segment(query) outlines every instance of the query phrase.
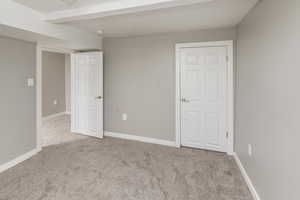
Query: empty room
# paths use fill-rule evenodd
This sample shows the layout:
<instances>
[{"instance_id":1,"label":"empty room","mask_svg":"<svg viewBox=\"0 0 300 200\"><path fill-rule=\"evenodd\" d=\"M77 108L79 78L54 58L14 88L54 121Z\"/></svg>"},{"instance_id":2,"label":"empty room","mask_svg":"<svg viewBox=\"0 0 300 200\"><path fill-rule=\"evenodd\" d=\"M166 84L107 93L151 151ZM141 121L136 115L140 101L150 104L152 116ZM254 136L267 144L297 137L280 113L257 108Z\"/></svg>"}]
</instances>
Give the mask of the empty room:
<instances>
[{"instance_id":1,"label":"empty room","mask_svg":"<svg viewBox=\"0 0 300 200\"><path fill-rule=\"evenodd\" d=\"M300 99L299 88L300 61L298 57L300 50L300 0L294 0L50 0L1 0L0 9L0 200L299 200L300 139L299 128Z\"/></svg>"}]
</instances>

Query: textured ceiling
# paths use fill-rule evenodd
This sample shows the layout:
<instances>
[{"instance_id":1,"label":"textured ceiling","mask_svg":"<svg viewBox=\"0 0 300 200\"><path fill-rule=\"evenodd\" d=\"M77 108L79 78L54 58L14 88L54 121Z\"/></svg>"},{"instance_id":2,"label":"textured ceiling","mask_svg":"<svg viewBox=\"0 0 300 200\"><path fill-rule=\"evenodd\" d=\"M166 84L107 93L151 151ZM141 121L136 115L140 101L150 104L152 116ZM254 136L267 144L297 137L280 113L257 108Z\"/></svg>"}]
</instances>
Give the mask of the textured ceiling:
<instances>
[{"instance_id":1,"label":"textured ceiling","mask_svg":"<svg viewBox=\"0 0 300 200\"><path fill-rule=\"evenodd\" d=\"M170 32L188 31L193 30L219 28L236 26L253 7L259 0L215 0L210 2L195 4L191 6L182 6L134 13L97 18L93 19L67 22L67 24L95 33L101 30L105 37L119 37L141 35ZM15 1L39 11L44 12L48 12L95 5L95 4L104 3L115 1L129 1L127 0L13 0Z\"/></svg>"},{"instance_id":2,"label":"textured ceiling","mask_svg":"<svg viewBox=\"0 0 300 200\"><path fill-rule=\"evenodd\" d=\"M119 37L151 34L169 32L175 32L205 29L232 27L237 25L258 1L256 0L219 0L210 2L197 4L190 6L184 6L172 8L128 14L121 15L101 18L96 19L75 21L68 24L93 32L102 31L104 36L109 37Z\"/></svg>"},{"instance_id":3,"label":"textured ceiling","mask_svg":"<svg viewBox=\"0 0 300 200\"><path fill-rule=\"evenodd\" d=\"M47 12L58 11L72 8L76 8L94 5L97 4L110 2L114 1L118 1L116 0L12 0L14 1L21 4L31 8L38 11L43 12Z\"/></svg>"}]
</instances>

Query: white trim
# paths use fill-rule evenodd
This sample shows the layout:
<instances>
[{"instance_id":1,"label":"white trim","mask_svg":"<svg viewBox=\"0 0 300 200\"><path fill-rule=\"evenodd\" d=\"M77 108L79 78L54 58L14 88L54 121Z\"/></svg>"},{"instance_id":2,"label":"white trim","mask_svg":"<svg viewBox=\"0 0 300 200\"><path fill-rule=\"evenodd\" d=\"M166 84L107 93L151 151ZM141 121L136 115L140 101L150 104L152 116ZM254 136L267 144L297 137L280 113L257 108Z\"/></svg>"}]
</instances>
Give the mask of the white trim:
<instances>
[{"instance_id":1,"label":"white trim","mask_svg":"<svg viewBox=\"0 0 300 200\"><path fill-rule=\"evenodd\" d=\"M75 111L74 113L76 107L75 102L76 101L75 97L75 93L74 89L75 83L74 84L75 76L74 78L75 73L74 70L75 62L75 58L74 54L70 54L70 66L71 64L70 72L71 88L71 98L70 96L71 102L70 101L71 105L71 113L73 113L73 115L71 115L71 132L75 132L76 130L75 123L72 123L76 121L75 114L74 115Z\"/></svg>"},{"instance_id":2,"label":"white trim","mask_svg":"<svg viewBox=\"0 0 300 200\"><path fill-rule=\"evenodd\" d=\"M175 112L175 122L176 140L176 147L180 148L181 146L181 108L181 104L180 100L181 96L181 88L180 64L180 48L179 44L176 44L176 78L175 76L176 81L175 102L175 107L176 105Z\"/></svg>"},{"instance_id":3,"label":"white trim","mask_svg":"<svg viewBox=\"0 0 300 200\"><path fill-rule=\"evenodd\" d=\"M36 75L36 115L36 131L37 129L36 138L36 148L41 150L42 148L42 49L38 44L36 52L37 56Z\"/></svg>"},{"instance_id":4,"label":"white trim","mask_svg":"<svg viewBox=\"0 0 300 200\"><path fill-rule=\"evenodd\" d=\"M68 115L68 112L65 111L65 112L56 113L51 115L46 116L41 119L46 120L52 119L63 115Z\"/></svg>"},{"instance_id":5,"label":"white trim","mask_svg":"<svg viewBox=\"0 0 300 200\"><path fill-rule=\"evenodd\" d=\"M228 63L227 74L228 80L227 78L228 83L227 94L227 130L229 134L228 137L227 149L227 153L231 155L234 153L234 100L234 96L233 63L233 41L216 41L212 42L188 43L180 43L176 44L175 52L176 56L176 83L175 108L176 112L175 117L176 121L175 125L176 137L176 147L181 147L181 131L180 122L181 118L180 107L181 102L180 101L181 96L180 91L180 49L182 48L205 47L209 47L226 46L227 48Z\"/></svg>"},{"instance_id":6,"label":"white trim","mask_svg":"<svg viewBox=\"0 0 300 200\"><path fill-rule=\"evenodd\" d=\"M6 163L1 165L0 168L0 173L1 173L7 170L28 159L38 153L40 150L35 148L35 149L32 150L12 160Z\"/></svg>"},{"instance_id":7,"label":"white trim","mask_svg":"<svg viewBox=\"0 0 300 200\"><path fill-rule=\"evenodd\" d=\"M237 154L235 153L233 153L233 156L242 174L243 178L244 178L247 185L254 199L255 200L261 200L261 199L256 190L251 180L242 164L242 163L239 158Z\"/></svg>"},{"instance_id":8,"label":"white trim","mask_svg":"<svg viewBox=\"0 0 300 200\"><path fill-rule=\"evenodd\" d=\"M66 49L62 48L61 49L57 48L46 47L44 46L40 46L40 49L43 51L57 53L65 54L69 54L74 53L74 51L70 49Z\"/></svg>"},{"instance_id":9,"label":"white trim","mask_svg":"<svg viewBox=\"0 0 300 200\"><path fill-rule=\"evenodd\" d=\"M228 49L227 50L228 61L227 78L227 87L228 85L227 92L227 130L229 135L228 136L228 142L227 153L231 156L234 152L234 70L233 51L233 41L227 41L225 43Z\"/></svg>"},{"instance_id":10,"label":"white trim","mask_svg":"<svg viewBox=\"0 0 300 200\"><path fill-rule=\"evenodd\" d=\"M229 41L218 41L202 42L186 43L178 43L176 44L176 48L191 48L196 47L194 48L199 47L210 47L227 46L233 46L233 41L231 40L227 40Z\"/></svg>"},{"instance_id":11,"label":"white trim","mask_svg":"<svg viewBox=\"0 0 300 200\"><path fill-rule=\"evenodd\" d=\"M147 143L157 144L167 146L175 147L176 145L177 144L173 141L164 140L152 138L139 136L125 134L123 133L118 133L106 131L104 131L104 136L118 138L129 140L137 141Z\"/></svg>"}]
</instances>

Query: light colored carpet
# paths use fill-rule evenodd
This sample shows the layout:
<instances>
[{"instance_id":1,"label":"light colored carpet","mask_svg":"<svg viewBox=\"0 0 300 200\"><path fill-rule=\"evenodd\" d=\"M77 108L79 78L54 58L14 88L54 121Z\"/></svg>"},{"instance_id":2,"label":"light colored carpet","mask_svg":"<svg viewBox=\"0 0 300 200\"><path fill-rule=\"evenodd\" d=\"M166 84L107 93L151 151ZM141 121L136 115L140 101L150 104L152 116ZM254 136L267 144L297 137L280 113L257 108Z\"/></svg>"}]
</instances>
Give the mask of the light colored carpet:
<instances>
[{"instance_id":1,"label":"light colored carpet","mask_svg":"<svg viewBox=\"0 0 300 200\"><path fill-rule=\"evenodd\" d=\"M70 115L61 115L63 116L58 116L54 118L43 120L42 130L43 138L42 136L43 146L47 146L56 144L60 144L68 142L87 138L87 136L79 135L81 134L72 133L70 130L71 124Z\"/></svg>"},{"instance_id":2,"label":"light colored carpet","mask_svg":"<svg viewBox=\"0 0 300 200\"><path fill-rule=\"evenodd\" d=\"M87 138L60 145L48 146L39 154L0 175L0 200L7 200L253 200L232 157L225 154L184 148L180 149L117 139L109 138L101 140Z\"/></svg>"}]
</instances>

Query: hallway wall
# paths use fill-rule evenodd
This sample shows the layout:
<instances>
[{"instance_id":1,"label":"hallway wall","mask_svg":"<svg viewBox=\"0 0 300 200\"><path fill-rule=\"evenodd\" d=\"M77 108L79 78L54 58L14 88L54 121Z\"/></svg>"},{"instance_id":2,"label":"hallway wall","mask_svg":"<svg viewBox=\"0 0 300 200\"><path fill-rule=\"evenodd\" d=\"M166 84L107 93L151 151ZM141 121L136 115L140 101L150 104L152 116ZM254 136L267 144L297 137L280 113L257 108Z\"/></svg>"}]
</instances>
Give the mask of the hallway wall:
<instances>
[{"instance_id":1,"label":"hallway wall","mask_svg":"<svg viewBox=\"0 0 300 200\"><path fill-rule=\"evenodd\" d=\"M44 117L58 113L65 112L66 110L65 77L65 55L63 54L43 51L42 54L42 116ZM55 103L56 100L56 105Z\"/></svg>"}]
</instances>

